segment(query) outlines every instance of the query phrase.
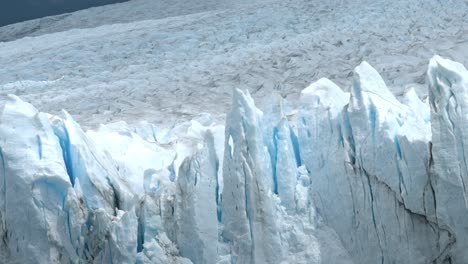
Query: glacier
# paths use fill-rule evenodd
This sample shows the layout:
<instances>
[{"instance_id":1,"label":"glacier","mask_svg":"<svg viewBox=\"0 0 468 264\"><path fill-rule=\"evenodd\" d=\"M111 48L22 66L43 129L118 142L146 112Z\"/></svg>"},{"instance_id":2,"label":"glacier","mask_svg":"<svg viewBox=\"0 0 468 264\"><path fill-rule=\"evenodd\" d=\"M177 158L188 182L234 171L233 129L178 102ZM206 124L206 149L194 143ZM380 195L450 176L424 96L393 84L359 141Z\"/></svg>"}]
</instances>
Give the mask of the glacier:
<instances>
[{"instance_id":1,"label":"glacier","mask_svg":"<svg viewBox=\"0 0 468 264\"><path fill-rule=\"evenodd\" d=\"M301 90L313 81L325 76L346 90L352 80L353 68L364 60L378 70L393 93L400 96L411 85L420 95L427 94L425 75L428 59L437 54L468 66L468 25L466 0L355 0L329 0L325 1L289 0L133 0L127 2L88 9L64 15L51 17L0 27L0 66L0 95L15 94L42 111L57 115L65 108L84 129L95 129L101 123L124 121L133 126L143 119L161 128L193 119L201 112L208 112L221 124L231 105L231 87L249 89L257 107L265 110L270 104L271 93L279 93L297 108Z\"/></svg>"},{"instance_id":2,"label":"glacier","mask_svg":"<svg viewBox=\"0 0 468 264\"><path fill-rule=\"evenodd\" d=\"M468 169L465 146L468 142L468 72L463 65L435 55L430 61L427 72L427 97L420 97L413 88L398 98L392 94L377 71L365 61L355 68L351 88L344 90L324 77L302 90L297 109L293 109L281 98L272 97L270 107L260 111L248 91L233 89L231 109L222 125L209 115L201 115L191 121L164 128L143 121L137 126L119 122L86 131L64 110L59 116L43 113L13 94L0 101L0 255L3 263L329 263L464 263L468 258Z\"/></svg>"}]
</instances>

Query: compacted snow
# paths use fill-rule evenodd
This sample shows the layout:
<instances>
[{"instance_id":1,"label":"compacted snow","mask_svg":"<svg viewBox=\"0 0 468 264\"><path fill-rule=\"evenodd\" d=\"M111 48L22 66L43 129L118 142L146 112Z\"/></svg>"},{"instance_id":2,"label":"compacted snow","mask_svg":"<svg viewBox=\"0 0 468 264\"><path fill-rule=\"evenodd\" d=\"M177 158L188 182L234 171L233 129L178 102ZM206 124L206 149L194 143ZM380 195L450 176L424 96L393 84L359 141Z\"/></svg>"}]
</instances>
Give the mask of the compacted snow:
<instances>
[{"instance_id":1,"label":"compacted snow","mask_svg":"<svg viewBox=\"0 0 468 264\"><path fill-rule=\"evenodd\" d=\"M0 44L0 94L14 93L46 112L58 113L62 108L66 109L83 125L89 127L120 120L131 122L142 120L169 125L180 120L188 120L202 112L209 112L217 118L228 110L232 88L248 89L261 108L269 103L272 93L277 93L296 103L300 90L315 80L326 77L347 89L351 81L353 68L363 60L368 61L381 73L394 93L400 94L408 84L424 85L425 79L425 67L429 58L436 54L456 60L466 65L468 61L467 2L462 0L379 1L257 1L248 4L241 2L233 6L221 1L205 2L205 8L197 9L198 2L174 2L174 8L166 8L170 2L141 0L82 11L54 24L40 24L42 20L34 22L41 30L29 33L34 36ZM6 27L0 31L14 39L17 32ZM45 33L67 30L74 27L89 27L50 34ZM416 86L418 93L425 96L424 88Z\"/></svg>"},{"instance_id":2,"label":"compacted snow","mask_svg":"<svg viewBox=\"0 0 468 264\"><path fill-rule=\"evenodd\" d=\"M0 263L266 263L402 263L427 264L465 263L468 258L468 166L466 162L468 138L468 70L468 18L466 1L366 1L206 1L161 1L137 0L9 26L0 29L0 92Z\"/></svg>"}]
</instances>

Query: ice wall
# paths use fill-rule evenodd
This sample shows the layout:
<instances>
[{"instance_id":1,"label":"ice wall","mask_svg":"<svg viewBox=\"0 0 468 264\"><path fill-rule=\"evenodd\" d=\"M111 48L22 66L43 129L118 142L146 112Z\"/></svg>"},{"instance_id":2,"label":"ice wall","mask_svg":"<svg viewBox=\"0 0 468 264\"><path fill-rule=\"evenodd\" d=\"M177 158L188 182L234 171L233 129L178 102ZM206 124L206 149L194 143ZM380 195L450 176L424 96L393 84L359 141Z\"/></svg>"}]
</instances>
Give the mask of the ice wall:
<instances>
[{"instance_id":1,"label":"ice wall","mask_svg":"<svg viewBox=\"0 0 468 264\"><path fill-rule=\"evenodd\" d=\"M412 89L398 99L390 92L377 72L365 61L356 68L350 93L346 93L330 80L320 79L302 91L299 107L293 119L287 114L281 101L264 112L258 110L248 92L234 89L232 106L224 127L216 124L207 116L163 130L146 123L134 130L123 123L104 126L96 131L83 132L79 125L65 112L59 117L42 113L13 95L1 101L0 112L0 256L7 263L405 263L463 263L468 257L468 228L466 142L468 72L462 65L436 56L430 62L428 72L429 100L424 103Z\"/></svg>"}]
</instances>

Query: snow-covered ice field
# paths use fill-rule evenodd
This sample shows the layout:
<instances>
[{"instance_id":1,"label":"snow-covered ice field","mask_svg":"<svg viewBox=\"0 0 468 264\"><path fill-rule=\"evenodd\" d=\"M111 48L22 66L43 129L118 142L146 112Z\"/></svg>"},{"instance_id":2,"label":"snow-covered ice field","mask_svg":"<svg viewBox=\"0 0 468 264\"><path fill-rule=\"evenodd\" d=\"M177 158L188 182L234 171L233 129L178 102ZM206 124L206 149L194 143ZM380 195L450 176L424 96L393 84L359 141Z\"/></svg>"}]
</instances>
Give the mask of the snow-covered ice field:
<instances>
[{"instance_id":1,"label":"snow-covered ice field","mask_svg":"<svg viewBox=\"0 0 468 264\"><path fill-rule=\"evenodd\" d=\"M277 92L294 104L303 88L322 77L327 77L346 89L351 85L352 71L362 60L366 60L378 70L394 93L398 95L412 85L423 96L427 93L424 89L426 65L434 53L468 65L468 2L464 0L426 0L408 1L404 0L314 1L241 1L234 4L230 1L164 1L136 0L130 2L85 10L56 17L46 18L0 28L0 39L18 40L0 43L0 91L2 95L13 93L45 112L57 113L64 108L81 124L86 127L122 120L132 123L142 120L169 125L208 112L221 119L228 109L233 88L249 89L260 108L268 104Z\"/></svg>"},{"instance_id":2,"label":"snow-covered ice field","mask_svg":"<svg viewBox=\"0 0 468 264\"><path fill-rule=\"evenodd\" d=\"M0 28L0 127L0 263L130 263L173 264L206 263L291 263L342 264L405 263L464 264L468 256L468 166L466 161L468 138L468 2L464 0L416 0L296 1L138 0L35 20Z\"/></svg>"}]
</instances>

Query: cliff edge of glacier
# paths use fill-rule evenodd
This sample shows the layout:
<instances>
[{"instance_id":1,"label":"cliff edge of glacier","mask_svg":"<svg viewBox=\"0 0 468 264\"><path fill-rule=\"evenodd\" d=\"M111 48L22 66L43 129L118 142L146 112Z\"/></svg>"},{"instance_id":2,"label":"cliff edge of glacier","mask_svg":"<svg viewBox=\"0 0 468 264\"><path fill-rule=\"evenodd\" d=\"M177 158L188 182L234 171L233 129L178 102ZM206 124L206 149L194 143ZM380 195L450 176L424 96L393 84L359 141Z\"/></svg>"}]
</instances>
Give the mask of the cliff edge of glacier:
<instances>
[{"instance_id":1,"label":"cliff edge of glacier","mask_svg":"<svg viewBox=\"0 0 468 264\"><path fill-rule=\"evenodd\" d=\"M413 89L397 99L389 90L376 70L364 61L354 71L352 86L348 94L328 79L321 79L301 91L299 108L291 112L280 98L264 111L257 109L249 93L234 88L231 111L227 115L225 125L219 125L208 115L165 129L144 122L132 127L122 122L100 126L97 130L83 131L67 112L55 116L40 112L31 105L12 95L0 102L0 256L7 263L409 263L461 263L468 258L468 171L466 146L468 138L468 71L461 64L435 56L430 61L427 73L428 97L421 100Z\"/></svg>"}]
</instances>

